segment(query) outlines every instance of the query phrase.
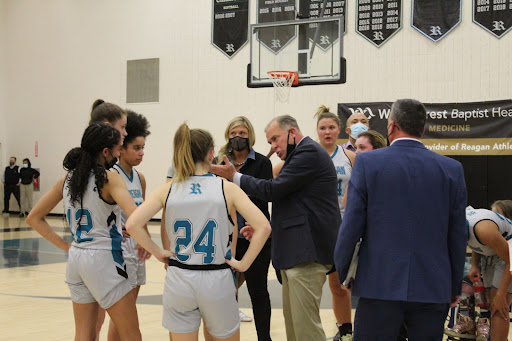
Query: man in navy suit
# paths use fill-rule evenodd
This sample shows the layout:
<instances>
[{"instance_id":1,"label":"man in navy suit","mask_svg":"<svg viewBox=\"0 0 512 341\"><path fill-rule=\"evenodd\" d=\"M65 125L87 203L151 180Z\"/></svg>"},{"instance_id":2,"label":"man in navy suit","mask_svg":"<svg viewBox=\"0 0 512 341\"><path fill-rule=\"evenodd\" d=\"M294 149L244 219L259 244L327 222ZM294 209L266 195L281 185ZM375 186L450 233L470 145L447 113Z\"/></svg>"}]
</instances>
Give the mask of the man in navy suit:
<instances>
[{"instance_id":1,"label":"man in navy suit","mask_svg":"<svg viewBox=\"0 0 512 341\"><path fill-rule=\"evenodd\" d=\"M287 114L273 119L265 129L267 139L273 151L285 162L278 176L274 180L260 179L238 173L226 158L224 166L212 165L212 172L234 181L247 193L272 203L272 260L274 267L280 271L283 284L283 310L288 341L325 341L326 337L321 324L319 310L321 296L327 273L332 269L336 237L341 220L337 198L337 181L335 169L329 155L320 145L308 137L302 135L295 119Z\"/></svg>"},{"instance_id":2,"label":"man in navy suit","mask_svg":"<svg viewBox=\"0 0 512 341\"><path fill-rule=\"evenodd\" d=\"M456 161L427 150L420 140L426 121L426 111L424 106L416 100L404 99L393 103L388 121L387 132L391 146L357 156L348 188L348 204L338 235L335 253L335 262L341 283L345 279L356 242L362 238L357 271L353 287L353 295L360 297L355 316L355 340L396 340L403 320L407 326L411 340L442 340L444 324L450 303L454 303L460 294L467 238L465 211L466 201L466 190L462 165Z\"/></svg>"}]
</instances>

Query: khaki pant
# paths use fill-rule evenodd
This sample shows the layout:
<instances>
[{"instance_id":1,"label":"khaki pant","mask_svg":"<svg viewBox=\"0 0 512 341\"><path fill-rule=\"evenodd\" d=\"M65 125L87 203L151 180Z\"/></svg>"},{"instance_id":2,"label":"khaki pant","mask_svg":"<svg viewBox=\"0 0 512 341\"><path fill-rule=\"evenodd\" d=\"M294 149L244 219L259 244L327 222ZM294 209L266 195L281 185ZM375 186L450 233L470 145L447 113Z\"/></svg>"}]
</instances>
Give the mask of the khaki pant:
<instances>
[{"instance_id":1,"label":"khaki pant","mask_svg":"<svg viewBox=\"0 0 512 341\"><path fill-rule=\"evenodd\" d=\"M20 186L21 198L21 212L23 213L28 212L32 209L33 189L33 183L29 183L31 184L21 184Z\"/></svg>"},{"instance_id":2,"label":"khaki pant","mask_svg":"<svg viewBox=\"0 0 512 341\"><path fill-rule=\"evenodd\" d=\"M325 341L326 337L321 323L319 311L323 285L326 280L326 274L332 267L332 265L324 265L313 262L305 262L297 265L289 269L281 270L283 289L283 312L285 320L286 333L288 341Z\"/></svg>"}]
</instances>

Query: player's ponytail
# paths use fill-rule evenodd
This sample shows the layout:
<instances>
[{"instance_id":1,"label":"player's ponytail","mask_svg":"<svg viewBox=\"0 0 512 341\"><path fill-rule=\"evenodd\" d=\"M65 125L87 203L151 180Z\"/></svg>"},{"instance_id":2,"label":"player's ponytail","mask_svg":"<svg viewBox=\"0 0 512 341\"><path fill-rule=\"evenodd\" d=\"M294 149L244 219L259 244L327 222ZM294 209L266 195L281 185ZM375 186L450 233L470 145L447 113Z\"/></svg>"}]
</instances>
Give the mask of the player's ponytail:
<instances>
[{"instance_id":1,"label":"player's ponytail","mask_svg":"<svg viewBox=\"0 0 512 341\"><path fill-rule=\"evenodd\" d=\"M339 117L335 114L330 112L330 108L325 106L326 105L321 105L317 110L314 116L315 117L317 118L317 127L321 119L328 118L334 120L338 126L338 127L342 128L342 125Z\"/></svg>"},{"instance_id":2,"label":"player's ponytail","mask_svg":"<svg viewBox=\"0 0 512 341\"><path fill-rule=\"evenodd\" d=\"M185 122L177 129L174 138L174 149L173 162L176 171L172 181L179 182L183 181L196 172L196 164L208 162L207 157L208 153L214 148L213 139L210 133L201 129L190 129Z\"/></svg>"},{"instance_id":3,"label":"player's ponytail","mask_svg":"<svg viewBox=\"0 0 512 341\"><path fill-rule=\"evenodd\" d=\"M120 134L115 128L103 123L93 123L84 132L81 143L81 147L76 147L69 151L64 159L63 164L64 169L68 171L70 200L72 204L80 202L86 190L91 172L95 175L95 181L99 194L103 186L107 181L107 176L103 165L97 165L97 158L104 148L112 148L119 143L120 138Z\"/></svg>"}]
</instances>

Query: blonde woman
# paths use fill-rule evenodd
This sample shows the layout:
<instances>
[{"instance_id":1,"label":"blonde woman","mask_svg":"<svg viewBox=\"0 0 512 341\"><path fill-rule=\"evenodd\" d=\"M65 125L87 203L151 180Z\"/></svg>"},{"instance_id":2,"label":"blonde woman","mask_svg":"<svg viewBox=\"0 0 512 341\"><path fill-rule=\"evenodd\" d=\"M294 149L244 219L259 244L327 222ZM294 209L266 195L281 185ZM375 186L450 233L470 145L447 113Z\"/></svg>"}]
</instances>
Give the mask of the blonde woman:
<instances>
[{"instance_id":1,"label":"blonde woman","mask_svg":"<svg viewBox=\"0 0 512 341\"><path fill-rule=\"evenodd\" d=\"M225 138L226 142L219 151L218 160L222 161L225 154L238 172L263 179L272 179L272 166L270 160L265 156L254 151L253 147L255 143L255 133L251 123L245 116L239 116L232 119L228 124L225 131ZM259 341L271 341L270 334L271 304L267 286L267 278L271 255L271 239L269 238L260 253L251 266L246 272L237 274L237 288L241 286L245 279L251 300L256 329ZM248 250L250 243L238 232L238 238L236 245L236 259L240 260ZM270 220L267 202L253 196L251 200L263 213ZM245 226L245 221L241 215L237 213L237 221L238 231ZM252 321L240 310L240 321Z\"/></svg>"}]
</instances>

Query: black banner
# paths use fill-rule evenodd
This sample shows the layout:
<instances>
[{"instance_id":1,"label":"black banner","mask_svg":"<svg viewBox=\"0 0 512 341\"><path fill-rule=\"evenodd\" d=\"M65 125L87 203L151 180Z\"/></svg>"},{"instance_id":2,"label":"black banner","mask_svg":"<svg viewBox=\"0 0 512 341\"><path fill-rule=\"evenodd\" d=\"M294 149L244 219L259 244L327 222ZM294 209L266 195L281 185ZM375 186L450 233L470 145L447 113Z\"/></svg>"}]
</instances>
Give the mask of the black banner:
<instances>
[{"instance_id":1,"label":"black banner","mask_svg":"<svg viewBox=\"0 0 512 341\"><path fill-rule=\"evenodd\" d=\"M424 103L427 111L427 120L422 140L426 147L443 155L512 155L512 100L464 103ZM370 103L352 103L348 104L342 103L338 104L338 114L343 124L355 112L362 112L369 120L371 129L375 130L386 136L387 132L387 124L392 102L372 102ZM348 139L347 135L342 128L339 139Z\"/></svg>"},{"instance_id":2,"label":"black banner","mask_svg":"<svg viewBox=\"0 0 512 341\"><path fill-rule=\"evenodd\" d=\"M473 21L497 38L503 37L512 27L512 0L473 0Z\"/></svg>"},{"instance_id":3,"label":"black banner","mask_svg":"<svg viewBox=\"0 0 512 341\"><path fill-rule=\"evenodd\" d=\"M213 0L212 39L212 44L230 58L234 56L248 41L249 9L249 0Z\"/></svg>"},{"instance_id":4,"label":"black banner","mask_svg":"<svg viewBox=\"0 0 512 341\"><path fill-rule=\"evenodd\" d=\"M412 0L412 26L425 36L435 42L439 41L455 28L461 21L462 0Z\"/></svg>"},{"instance_id":5,"label":"black banner","mask_svg":"<svg viewBox=\"0 0 512 341\"><path fill-rule=\"evenodd\" d=\"M381 46L392 36L402 28L402 0L357 0L356 17L356 31L377 47Z\"/></svg>"},{"instance_id":6,"label":"black banner","mask_svg":"<svg viewBox=\"0 0 512 341\"><path fill-rule=\"evenodd\" d=\"M277 22L291 20L295 20L296 2L295 0L258 0L257 15L257 23ZM261 28L258 32L258 40L262 42L263 45L276 54L292 40L296 35L296 26L282 26L284 27L268 28Z\"/></svg>"},{"instance_id":7,"label":"black banner","mask_svg":"<svg viewBox=\"0 0 512 341\"><path fill-rule=\"evenodd\" d=\"M324 50L324 51L331 47L333 43L339 39L338 32L338 25L333 23L321 23L317 24L308 24L308 36L311 41L313 41L317 27L319 31L317 37L317 46ZM325 9L324 9L322 17L329 17L342 15L346 18L346 0L327 0ZM310 10L309 12L310 18L318 18L322 13L322 9L324 0L311 0L310 5ZM346 31L346 19L344 22L343 35Z\"/></svg>"}]
</instances>

